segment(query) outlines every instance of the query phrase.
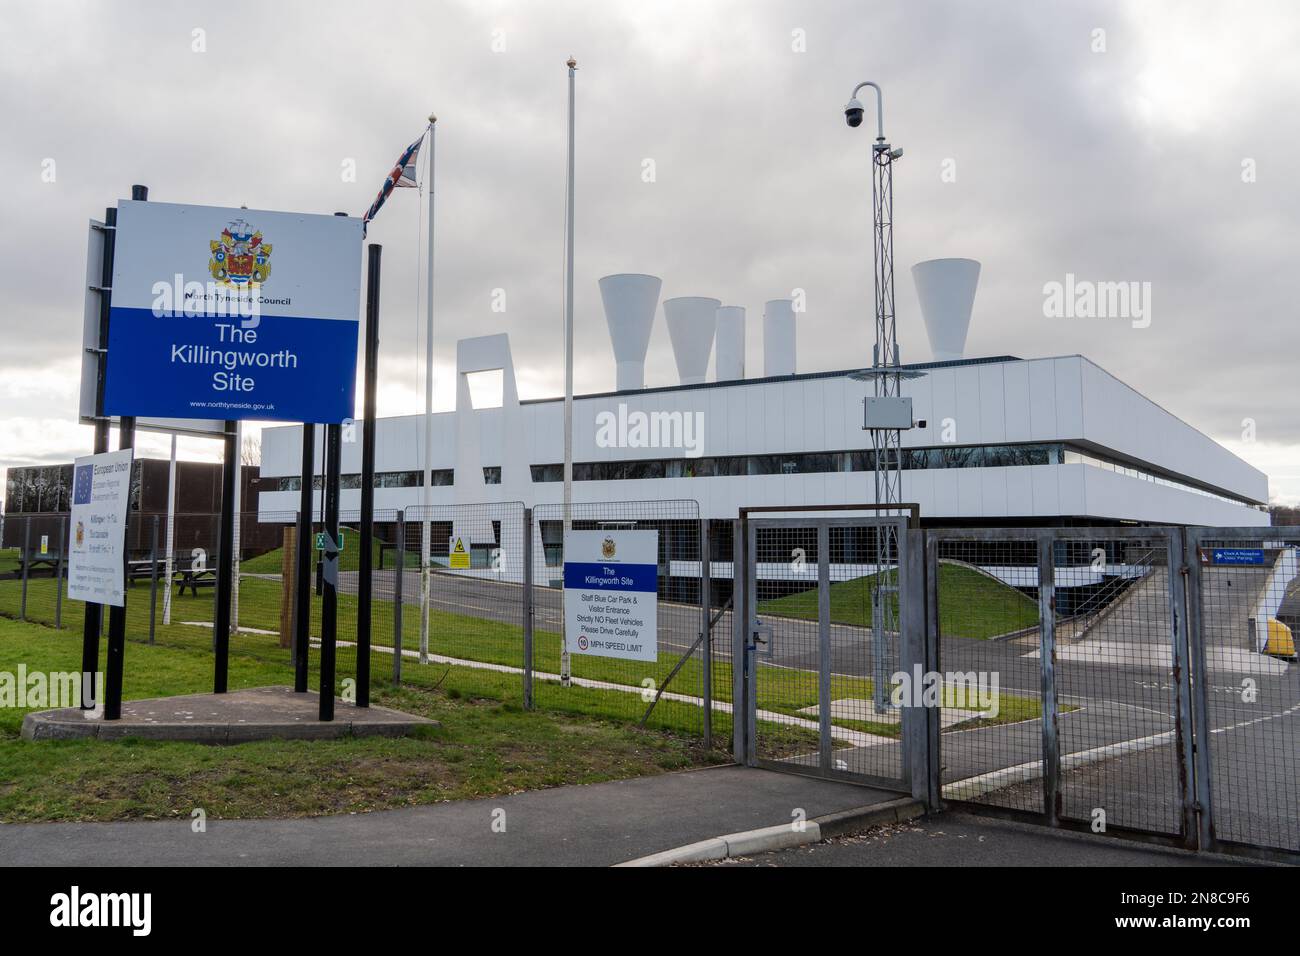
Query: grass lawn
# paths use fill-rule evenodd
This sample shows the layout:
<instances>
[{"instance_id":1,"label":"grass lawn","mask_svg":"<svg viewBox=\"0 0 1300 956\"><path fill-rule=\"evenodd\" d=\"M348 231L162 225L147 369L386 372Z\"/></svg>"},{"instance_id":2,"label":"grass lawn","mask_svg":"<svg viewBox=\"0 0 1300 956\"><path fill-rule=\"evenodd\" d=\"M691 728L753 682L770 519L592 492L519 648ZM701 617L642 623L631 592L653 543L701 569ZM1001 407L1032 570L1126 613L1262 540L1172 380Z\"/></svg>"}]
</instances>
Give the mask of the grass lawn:
<instances>
[{"instance_id":1,"label":"grass lawn","mask_svg":"<svg viewBox=\"0 0 1300 956\"><path fill-rule=\"evenodd\" d=\"M20 549L16 548L4 548L0 550L0 574L17 572L19 569Z\"/></svg>"},{"instance_id":2,"label":"grass lawn","mask_svg":"<svg viewBox=\"0 0 1300 956\"><path fill-rule=\"evenodd\" d=\"M199 806L212 818L280 817L355 812L651 774L724 760L723 755L705 753L695 738L654 730L640 731L625 723L550 711L525 712L520 705L517 681L502 682L489 672L471 672L452 689L375 687L374 702L430 716L442 724L413 738L258 742L225 747L139 741L23 741L18 737L24 710L0 710L0 821L161 819L186 817ZM211 679L211 657L204 650L132 644L128 648L124 696L132 698L206 690ZM80 665L80 635L0 618L0 670L76 671ZM230 663L231 688L291 682L289 666L233 652Z\"/></svg>"},{"instance_id":3,"label":"grass lawn","mask_svg":"<svg viewBox=\"0 0 1300 956\"><path fill-rule=\"evenodd\" d=\"M241 572L253 574L280 574L282 570L283 547L240 561ZM359 571L360 537L358 530L343 526L344 550L340 553L339 566L340 571ZM416 569L421 565L418 542L414 549L404 551L404 567ZM372 538L372 568L380 568L381 541ZM396 559L396 551L390 547L384 553L385 568L392 568ZM313 563L319 554L315 549L313 539Z\"/></svg>"},{"instance_id":4,"label":"grass lawn","mask_svg":"<svg viewBox=\"0 0 1300 956\"><path fill-rule=\"evenodd\" d=\"M537 707L633 722L640 719L649 703L641 691L658 689L679 660L680 650L661 651L654 663L576 655L571 660L572 676L636 688L636 693L562 686L555 682L535 680L534 691ZM430 614L430 654L517 668L523 667L521 628L514 624L435 609ZM424 667L407 657L403 667L403 680L415 686L438 685L448 692L521 694L520 675L437 663ZM816 674L759 664L758 708L796 718L813 719L799 711L819 703ZM157 625L157 640L162 644L208 653L212 630L182 623L212 620L213 595L210 590L173 598L172 626ZM281 583L245 577L240 586L240 626L278 632ZM698 734L702 731L702 708L697 704L663 698L653 712L646 726L672 732ZM242 633L231 638L232 653L288 665L288 650L280 648L276 636ZM563 635L538 628L534 633L534 669L540 673L559 673ZM54 580L29 580L28 615L33 620L53 622ZM704 669L698 653L683 664L667 691L697 698L703 693ZM138 640L147 635L149 589L140 583L128 593L129 633ZM871 699L874 684L869 678L837 675L832 678L832 699ZM1037 714L1038 701L1003 693L996 723L1015 722ZM376 648L393 646L392 602L376 601L372 639ZM338 597L340 641L354 638L358 600L343 593ZM714 661L713 699L728 702L732 700L732 669L728 660ZM407 605L403 617L403 648L419 648L419 608ZM886 736L899 736L899 724L837 719L837 725ZM808 730L768 723L766 734L786 737L792 750L807 744ZM14 613L20 582L0 582L0 612ZM83 604L64 601L64 628L80 634ZM339 651L338 678L345 678L355 672L355 650L343 646ZM732 731L730 714L713 712L714 739L725 741ZM372 662L373 678L382 679L391 672L391 657L375 653ZM313 600L313 634L319 634L320 598Z\"/></svg>"},{"instance_id":5,"label":"grass lawn","mask_svg":"<svg viewBox=\"0 0 1300 956\"><path fill-rule=\"evenodd\" d=\"M1038 623L1038 604L1033 599L989 576L966 566L941 561L939 567L939 605L940 631L943 636L987 639L1031 627ZM864 627L871 626L872 610L871 588L876 575L867 576L830 584L830 616L833 623ZM759 603L759 614L817 620L817 592L815 588ZM896 583L896 572L886 572L886 583ZM897 599L893 598L895 614L897 610Z\"/></svg>"}]
</instances>

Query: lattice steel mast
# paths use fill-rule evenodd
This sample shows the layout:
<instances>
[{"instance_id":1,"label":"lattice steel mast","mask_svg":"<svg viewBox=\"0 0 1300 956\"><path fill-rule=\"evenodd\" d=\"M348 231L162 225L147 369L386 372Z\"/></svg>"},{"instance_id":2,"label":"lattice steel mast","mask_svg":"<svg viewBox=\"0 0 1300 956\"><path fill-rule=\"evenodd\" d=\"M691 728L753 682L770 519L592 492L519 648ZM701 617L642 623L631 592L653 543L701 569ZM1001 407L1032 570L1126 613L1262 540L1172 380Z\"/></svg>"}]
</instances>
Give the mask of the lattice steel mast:
<instances>
[{"instance_id":1,"label":"lattice steel mast","mask_svg":"<svg viewBox=\"0 0 1300 956\"><path fill-rule=\"evenodd\" d=\"M873 264L875 291L875 339L872 368L854 376L873 380L875 399L901 398L902 371L900 366L895 317L893 230L893 163L902 156L902 150L891 147L883 134L883 99L879 85L869 80L857 85L844 111L850 127L861 126L864 110L856 95L865 87L872 87L876 92L878 135L872 146ZM888 638L899 633L897 570L891 581L885 569L897 567L899 551L895 524L884 523L876 527L875 543L876 571L872 593L873 700L878 711L888 706L891 655ZM883 505L883 515L899 515L902 502L901 471L901 428L873 426L869 415L864 415L864 425L871 433L876 504Z\"/></svg>"}]
</instances>

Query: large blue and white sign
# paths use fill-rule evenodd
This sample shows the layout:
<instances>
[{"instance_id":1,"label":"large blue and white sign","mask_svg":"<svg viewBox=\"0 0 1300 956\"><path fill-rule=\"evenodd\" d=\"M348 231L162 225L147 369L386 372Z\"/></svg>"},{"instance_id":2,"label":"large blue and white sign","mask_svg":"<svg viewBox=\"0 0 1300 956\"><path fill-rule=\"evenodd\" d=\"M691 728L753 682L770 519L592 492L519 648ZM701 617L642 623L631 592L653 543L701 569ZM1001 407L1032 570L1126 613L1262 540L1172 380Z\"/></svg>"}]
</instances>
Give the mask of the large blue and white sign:
<instances>
[{"instance_id":1,"label":"large blue and white sign","mask_svg":"<svg viewBox=\"0 0 1300 956\"><path fill-rule=\"evenodd\" d=\"M104 414L195 419L269 419L336 424L353 416L360 309L362 222L357 218L123 200L118 206Z\"/></svg>"},{"instance_id":2,"label":"large blue and white sign","mask_svg":"<svg viewBox=\"0 0 1300 956\"><path fill-rule=\"evenodd\" d=\"M565 640L569 653L645 661L657 661L657 577L658 531L613 530L609 531L570 531L564 536Z\"/></svg>"}]
</instances>

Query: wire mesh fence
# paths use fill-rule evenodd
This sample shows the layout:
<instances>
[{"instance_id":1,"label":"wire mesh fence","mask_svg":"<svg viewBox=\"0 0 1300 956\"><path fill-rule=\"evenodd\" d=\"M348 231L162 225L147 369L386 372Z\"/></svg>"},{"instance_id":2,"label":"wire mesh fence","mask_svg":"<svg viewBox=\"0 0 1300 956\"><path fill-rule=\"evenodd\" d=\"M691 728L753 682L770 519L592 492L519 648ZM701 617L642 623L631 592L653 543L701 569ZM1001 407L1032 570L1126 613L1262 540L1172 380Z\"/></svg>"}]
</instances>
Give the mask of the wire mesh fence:
<instances>
[{"instance_id":1,"label":"wire mesh fence","mask_svg":"<svg viewBox=\"0 0 1300 956\"><path fill-rule=\"evenodd\" d=\"M714 661L715 642L709 624L709 567L698 503L692 500L576 503L570 507L571 530L643 530L657 533L657 616L655 660L643 661L564 652L563 544L566 521L562 504L542 504L533 509L532 571L534 611L532 659L533 698L539 708L571 709L576 700L605 716L717 739L726 740L730 734L730 673ZM563 677L567 657L568 681Z\"/></svg>"},{"instance_id":2,"label":"wire mesh fence","mask_svg":"<svg viewBox=\"0 0 1300 956\"><path fill-rule=\"evenodd\" d=\"M1300 528L1237 529L1227 534L1210 529L1196 531L1188 551L1199 589L1203 707L1200 746L1205 749L1202 799L1212 807L1212 838L1216 841L1300 851L1300 673L1296 663L1296 634L1300 627Z\"/></svg>"},{"instance_id":3,"label":"wire mesh fence","mask_svg":"<svg viewBox=\"0 0 1300 956\"><path fill-rule=\"evenodd\" d=\"M1043 761L1042 730L1043 704L1040 664L1038 542L1032 534L986 535L958 531L936 534L928 574L936 593L939 668L944 675L944 700L940 710L944 797L1028 812L1043 811L1043 795L1036 783Z\"/></svg>"},{"instance_id":4,"label":"wire mesh fence","mask_svg":"<svg viewBox=\"0 0 1300 956\"><path fill-rule=\"evenodd\" d=\"M1300 529L937 529L924 532L926 599L938 671L938 746L944 799L1011 811L1083 828L1141 832L1188 843L1300 853L1300 679L1294 634L1300 625ZM564 513L559 504L485 503L375 512L371 541L361 541L359 513L343 512L338 586L336 694L355 692L362 555L370 556L370 672L372 685L392 684L605 718L704 738L724 749L752 720L755 754L794 769L824 767L869 778L903 780L902 720L894 720L900 636L877 620L899 620L897 540L881 567L877 521L755 522L739 569L731 521L702 521L695 501L576 503L570 516L573 530L653 530L658 534L656 659L640 661L564 653ZM211 654L219 531L216 514L132 514L127 537L127 639ZM313 669L319 652L322 567L312 521L308 568L297 568L298 516L292 511L241 515L232 654L290 664L300 572L311 576L308 628ZM79 638L87 605L66 599L68 515L8 515L0 555L0 614L61 628ZM741 570L751 577L756 625L753 713L734 714L732 584ZM890 602L891 616L876 615L876 601Z\"/></svg>"}]
</instances>

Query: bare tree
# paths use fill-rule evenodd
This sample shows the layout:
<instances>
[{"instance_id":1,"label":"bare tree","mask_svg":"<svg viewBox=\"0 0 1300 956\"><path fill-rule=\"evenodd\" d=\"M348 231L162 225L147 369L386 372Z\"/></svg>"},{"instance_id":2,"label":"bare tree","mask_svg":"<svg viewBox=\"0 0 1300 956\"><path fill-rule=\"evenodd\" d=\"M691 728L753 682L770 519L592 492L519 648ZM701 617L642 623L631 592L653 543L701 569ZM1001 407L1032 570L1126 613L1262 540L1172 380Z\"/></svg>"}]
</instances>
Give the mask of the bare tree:
<instances>
[{"instance_id":1,"label":"bare tree","mask_svg":"<svg viewBox=\"0 0 1300 956\"><path fill-rule=\"evenodd\" d=\"M243 437L241 451L241 464L245 466L260 466L261 460L261 447L260 436L247 434Z\"/></svg>"}]
</instances>

